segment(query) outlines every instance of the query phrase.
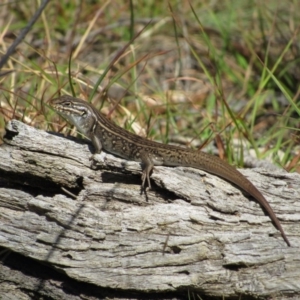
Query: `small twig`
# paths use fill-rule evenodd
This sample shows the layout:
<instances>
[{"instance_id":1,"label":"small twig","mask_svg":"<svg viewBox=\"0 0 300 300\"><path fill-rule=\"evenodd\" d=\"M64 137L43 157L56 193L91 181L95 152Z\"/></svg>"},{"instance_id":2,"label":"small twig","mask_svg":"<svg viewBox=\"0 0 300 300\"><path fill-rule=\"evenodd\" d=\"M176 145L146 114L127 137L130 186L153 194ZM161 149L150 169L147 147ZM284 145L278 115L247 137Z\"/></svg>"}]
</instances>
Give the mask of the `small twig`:
<instances>
[{"instance_id":1,"label":"small twig","mask_svg":"<svg viewBox=\"0 0 300 300\"><path fill-rule=\"evenodd\" d=\"M62 190L67 194L75 199L77 198L77 196L71 192L66 189L67 188L61 187Z\"/></svg>"}]
</instances>

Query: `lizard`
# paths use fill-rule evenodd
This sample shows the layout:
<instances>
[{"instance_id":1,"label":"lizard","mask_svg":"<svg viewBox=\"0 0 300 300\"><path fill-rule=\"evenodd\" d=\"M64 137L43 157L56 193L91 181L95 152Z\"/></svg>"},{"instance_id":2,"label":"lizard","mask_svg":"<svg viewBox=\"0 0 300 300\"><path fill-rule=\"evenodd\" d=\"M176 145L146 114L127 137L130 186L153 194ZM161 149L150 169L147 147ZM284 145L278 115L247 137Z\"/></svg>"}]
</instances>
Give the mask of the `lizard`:
<instances>
[{"instance_id":1,"label":"lizard","mask_svg":"<svg viewBox=\"0 0 300 300\"><path fill-rule=\"evenodd\" d=\"M129 160L141 162L142 168L142 186L144 189L146 182L151 189L150 176L154 166L169 166L173 167L180 166L196 168L218 176L234 184L256 199L261 206L265 209L275 226L280 232L287 245L291 245L278 219L269 203L259 190L243 175L237 169L218 157L202 151L196 151L188 148L184 148L177 146L164 144L146 139L128 131L116 125L100 112L91 104L81 99L66 95L50 100L49 105L57 112L67 119L73 125L75 125L78 131L91 140L95 150L95 154L101 153L102 149L119 157Z\"/></svg>"}]
</instances>

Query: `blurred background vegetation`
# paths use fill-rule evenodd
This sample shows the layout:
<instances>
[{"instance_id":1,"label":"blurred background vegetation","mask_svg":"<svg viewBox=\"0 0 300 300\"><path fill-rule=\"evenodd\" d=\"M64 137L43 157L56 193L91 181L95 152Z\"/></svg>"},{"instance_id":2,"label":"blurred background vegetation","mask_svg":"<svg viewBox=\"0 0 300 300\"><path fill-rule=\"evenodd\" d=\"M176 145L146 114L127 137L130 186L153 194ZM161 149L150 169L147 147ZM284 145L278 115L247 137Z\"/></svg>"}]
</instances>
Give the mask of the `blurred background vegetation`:
<instances>
[{"instance_id":1,"label":"blurred background vegetation","mask_svg":"<svg viewBox=\"0 0 300 300\"><path fill-rule=\"evenodd\" d=\"M76 134L76 130L47 107L47 100L63 94L72 94L91 102L117 124L140 135L166 143L174 143L198 149L203 147L238 166L247 164L245 158L251 150L259 159L266 159L289 171L299 171L299 90L300 70L299 66L300 50L299 37L300 15L300 2L296 0L279 1L275 0L257 1L246 0L157 1L153 0L129 1L113 0L109 1L52 0L24 40L0 72L14 71L0 78L0 135L4 134L5 123L13 117L41 129ZM20 1L3 1L0 5L0 57L4 54L40 5L40 1L24 0Z\"/></svg>"}]
</instances>

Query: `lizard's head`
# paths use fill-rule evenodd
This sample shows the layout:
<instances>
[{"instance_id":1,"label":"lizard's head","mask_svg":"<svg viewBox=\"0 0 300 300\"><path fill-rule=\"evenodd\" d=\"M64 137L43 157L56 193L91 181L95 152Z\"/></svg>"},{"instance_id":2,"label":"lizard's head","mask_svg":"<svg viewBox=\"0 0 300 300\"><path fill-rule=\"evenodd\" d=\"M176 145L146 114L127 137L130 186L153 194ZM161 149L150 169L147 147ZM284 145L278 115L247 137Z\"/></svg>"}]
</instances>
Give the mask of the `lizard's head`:
<instances>
[{"instance_id":1,"label":"lizard's head","mask_svg":"<svg viewBox=\"0 0 300 300\"><path fill-rule=\"evenodd\" d=\"M76 126L79 131L84 134L87 135L94 121L93 114L93 110L89 103L81 99L76 98L66 95L50 100L49 103L50 107L51 107L65 118L71 123Z\"/></svg>"}]
</instances>

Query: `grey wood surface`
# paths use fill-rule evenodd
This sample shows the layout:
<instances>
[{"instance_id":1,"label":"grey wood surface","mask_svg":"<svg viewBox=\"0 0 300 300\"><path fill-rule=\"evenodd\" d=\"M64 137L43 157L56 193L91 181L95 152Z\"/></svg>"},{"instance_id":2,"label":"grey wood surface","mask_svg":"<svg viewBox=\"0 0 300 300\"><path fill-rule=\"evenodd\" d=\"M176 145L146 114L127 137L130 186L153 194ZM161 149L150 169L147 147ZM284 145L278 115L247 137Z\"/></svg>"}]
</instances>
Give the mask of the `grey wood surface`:
<instances>
[{"instance_id":1,"label":"grey wood surface","mask_svg":"<svg viewBox=\"0 0 300 300\"><path fill-rule=\"evenodd\" d=\"M139 163L124 160L103 152L95 157L92 168L90 158L93 148L88 141L73 139L41 131L13 119L7 126L4 142L0 147L0 245L4 258L0 266L0 278L8 278L0 283L0 291L8 295L13 290L21 292L25 290L51 296L55 299L80 299L79 294L85 294L86 299L94 299L95 294L86 294L84 288L112 289L119 292L159 293L180 292L185 298L190 291L200 296L235 297L245 299L257 297L280 299L300 299L300 176L280 170L250 169L240 171L256 185L270 203L279 219L293 247L287 247L281 236L257 202L241 192L237 187L215 176L200 170L180 167L176 168L156 167L151 177L153 188L141 194L140 184L141 169ZM26 262L38 269L34 274L28 274L9 263L12 256L16 254L26 269ZM64 286L68 280L83 284L82 290L78 285L73 293L65 293ZM41 286L36 283L44 275L39 266L44 266L52 275L44 278ZM62 187L76 194L74 199L64 191ZM18 299L27 299L24 292ZM62 277L52 279L55 273Z\"/></svg>"}]
</instances>

